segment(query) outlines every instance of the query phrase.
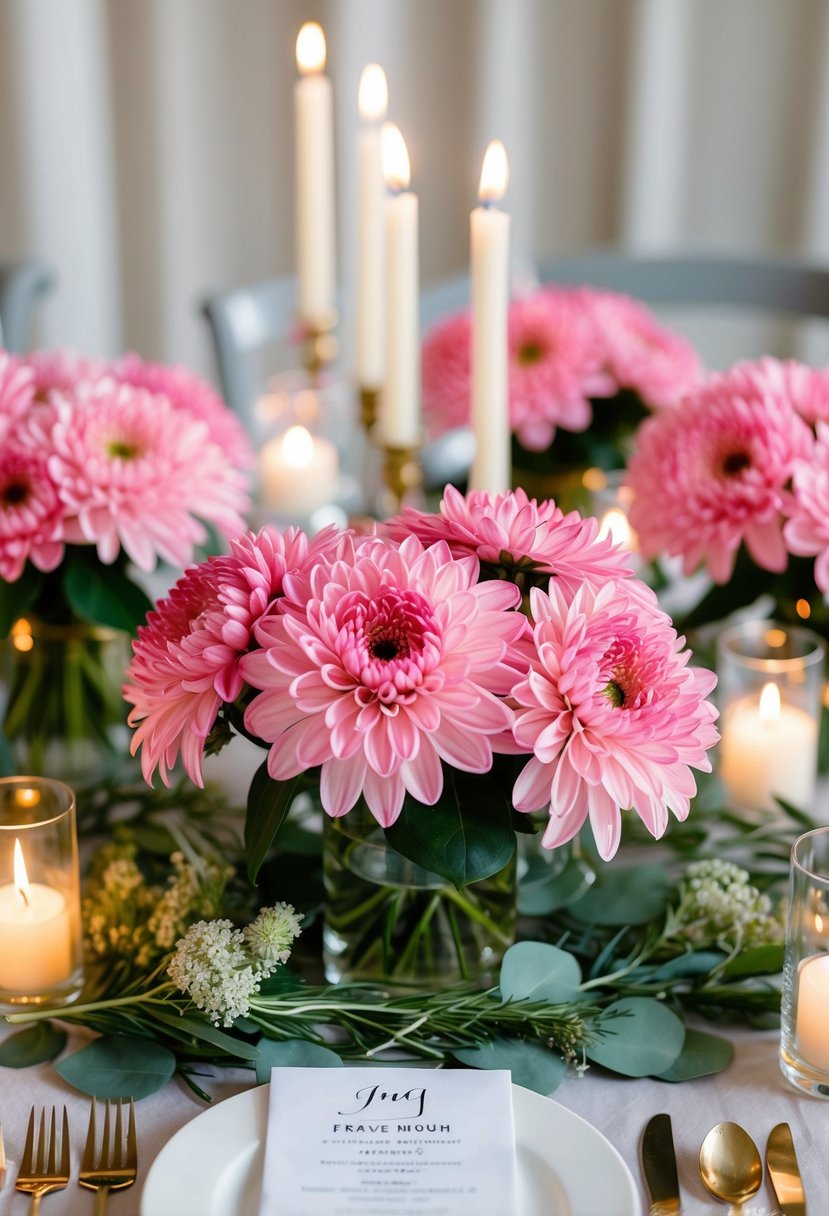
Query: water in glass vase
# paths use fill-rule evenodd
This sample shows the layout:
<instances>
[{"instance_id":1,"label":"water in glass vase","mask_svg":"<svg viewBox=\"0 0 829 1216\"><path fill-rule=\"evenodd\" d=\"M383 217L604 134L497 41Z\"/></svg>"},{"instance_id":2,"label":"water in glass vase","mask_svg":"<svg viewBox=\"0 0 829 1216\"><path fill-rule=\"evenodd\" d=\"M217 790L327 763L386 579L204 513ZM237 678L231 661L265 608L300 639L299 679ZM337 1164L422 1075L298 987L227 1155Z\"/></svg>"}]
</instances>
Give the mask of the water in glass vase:
<instances>
[{"instance_id":1,"label":"water in glass vase","mask_svg":"<svg viewBox=\"0 0 829 1216\"><path fill-rule=\"evenodd\" d=\"M516 858L496 874L458 890L444 878L413 863L391 848L382 830L365 807L357 807L340 819L325 817L323 837L323 874L325 890L323 953L326 978L330 981L367 980L435 988L465 980L485 983L493 980L502 956L514 940L516 924Z\"/></svg>"}]
</instances>

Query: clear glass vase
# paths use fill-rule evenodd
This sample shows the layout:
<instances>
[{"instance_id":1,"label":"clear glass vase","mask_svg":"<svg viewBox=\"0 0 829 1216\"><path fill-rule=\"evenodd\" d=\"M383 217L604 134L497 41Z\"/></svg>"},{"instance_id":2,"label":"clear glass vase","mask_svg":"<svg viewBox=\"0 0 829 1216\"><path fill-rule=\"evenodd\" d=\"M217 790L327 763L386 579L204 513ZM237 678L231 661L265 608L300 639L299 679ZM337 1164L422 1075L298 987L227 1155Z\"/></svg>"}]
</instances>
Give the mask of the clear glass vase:
<instances>
[{"instance_id":1,"label":"clear glass vase","mask_svg":"<svg viewBox=\"0 0 829 1216\"><path fill-rule=\"evenodd\" d=\"M85 624L55 625L24 619L17 621L8 637L0 641L0 766L5 773L53 776L77 787L107 777L129 754L129 732L126 724L127 708L120 691L131 652L128 633Z\"/></svg>"},{"instance_id":2,"label":"clear glass vase","mask_svg":"<svg viewBox=\"0 0 829 1216\"><path fill-rule=\"evenodd\" d=\"M392 849L379 826L365 807L359 806L341 818L323 817L323 875L325 891L323 953L326 978L331 982L364 980L434 989L461 981L494 982L500 960L514 940L516 927L516 858L498 873L458 890L444 878L420 867Z\"/></svg>"}]
</instances>

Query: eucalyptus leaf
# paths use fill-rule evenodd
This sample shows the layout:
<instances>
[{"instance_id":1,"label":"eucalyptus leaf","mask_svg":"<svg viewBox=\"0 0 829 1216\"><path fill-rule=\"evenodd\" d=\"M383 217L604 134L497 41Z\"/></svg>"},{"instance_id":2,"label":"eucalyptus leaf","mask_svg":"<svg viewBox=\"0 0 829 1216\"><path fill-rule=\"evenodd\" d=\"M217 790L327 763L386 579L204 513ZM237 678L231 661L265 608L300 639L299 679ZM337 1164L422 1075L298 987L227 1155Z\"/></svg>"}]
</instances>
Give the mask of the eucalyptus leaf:
<instances>
[{"instance_id":1,"label":"eucalyptus leaf","mask_svg":"<svg viewBox=\"0 0 829 1216\"><path fill-rule=\"evenodd\" d=\"M257 1084L264 1084L270 1081L272 1067L341 1067L344 1061L334 1052L318 1044L302 1040L286 1040L278 1041L262 1038L256 1045L255 1063Z\"/></svg>"},{"instance_id":2,"label":"eucalyptus leaf","mask_svg":"<svg viewBox=\"0 0 829 1216\"><path fill-rule=\"evenodd\" d=\"M266 760L260 766L252 779L248 794L245 827L245 848L248 864L248 878L254 884L264 860L290 810L292 803L304 784L305 774L286 781L276 781L268 775Z\"/></svg>"},{"instance_id":3,"label":"eucalyptus leaf","mask_svg":"<svg viewBox=\"0 0 829 1216\"><path fill-rule=\"evenodd\" d=\"M625 997L608 1006L596 1026L603 1034L586 1052L588 1059L622 1075L636 1077L662 1074L670 1068L681 1053L686 1033L682 1021L666 1006L652 999L640 997Z\"/></svg>"},{"instance_id":4,"label":"eucalyptus leaf","mask_svg":"<svg viewBox=\"0 0 829 1216\"><path fill-rule=\"evenodd\" d=\"M554 864L541 860L531 862L518 886L517 907L520 915L530 917L544 916L561 908L568 907L584 893L593 880L592 872L586 872L582 859L570 857L560 870Z\"/></svg>"},{"instance_id":5,"label":"eucalyptus leaf","mask_svg":"<svg viewBox=\"0 0 829 1216\"><path fill-rule=\"evenodd\" d=\"M101 1098L133 1098L137 1100L150 1095L164 1086L175 1072L176 1060L173 1052L148 1038L123 1035L100 1037L54 1066L59 1075L71 1086L83 1093Z\"/></svg>"},{"instance_id":6,"label":"eucalyptus leaf","mask_svg":"<svg viewBox=\"0 0 829 1216\"><path fill-rule=\"evenodd\" d=\"M584 896L575 902L570 909L573 916L585 923L602 926L643 925L664 915L674 885L666 869L656 863L600 870L597 880Z\"/></svg>"},{"instance_id":7,"label":"eucalyptus leaf","mask_svg":"<svg viewBox=\"0 0 829 1216\"><path fill-rule=\"evenodd\" d=\"M514 1083L544 1095L552 1094L566 1075L568 1064L550 1050L537 1044L514 1039L495 1038L472 1048L456 1048L452 1053L459 1062L480 1069L509 1069Z\"/></svg>"},{"instance_id":8,"label":"eucalyptus leaf","mask_svg":"<svg viewBox=\"0 0 829 1216\"><path fill-rule=\"evenodd\" d=\"M783 944L770 944L745 949L727 964L722 971L723 978L733 979L746 976L776 974L782 970L785 950Z\"/></svg>"},{"instance_id":9,"label":"eucalyptus leaf","mask_svg":"<svg viewBox=\"0 0 829 1216\"><path fill-rule=\"evenodd\" d=\"M691 978L697 976L707 975L724 961L725 955L721 952L710 950L702 951L689 951L677 956L654 969L650 977L651 981L657 983L682 978Z\"/></svg>"},{"instance_id":10,"label":"eucalyptus leaf","mask_svg":"<svg viewBox=\"0 0 829 1216\"><path fill-rule=\"evenodd\" d=\"M14 1034L0 1045L0 1066L15 1068L24 1068L54 1059L64 1048L67 1038L67 1033L48 1020L36 1023Z\"/></svg>"},{"instance_id":11,"label":"eucalyptus leaf","mask_svg":"<svg viewBox=\"0 0 829 1216\"><path fill-rule=\"evenodd\" d=\"M577 960L571 955L555 946L541 942L523 941L514 945L508 949L502 962L499 981L501 995L503 1000L544 1000L551 1004L568 1003L578 999L581 973Z\"/></svg>"},{"instance_id":12,"label":"eucalyptus leaf","mask_svg":"<svg viewBox=\"0 0 829 1216\"><path fill-rule=\"evenodd\" d=\"M735 1048L729 1041L718 1036L687 1028L681 1053L667 1070L659 1074L659 1079L672 1082L679 1082L717 1073L726 1068L733 1058Z\"/></svg>"},{"instance_id":13,"label":"eucalyptus leaf","mask_svg":"<svg viewBox=\"0 0 829 1216\"><path fill-rule=\"evenodd\" d=\"M385 833L388 843L400 854L425 869L442 876L459 889L471 883L492 876L504 868L514 856L516 846L509 805L496 783L481 780L480 775L445 771L444 795L435 806L425 808L407 795L399 819Z\"/></svg>"}]
</instances>

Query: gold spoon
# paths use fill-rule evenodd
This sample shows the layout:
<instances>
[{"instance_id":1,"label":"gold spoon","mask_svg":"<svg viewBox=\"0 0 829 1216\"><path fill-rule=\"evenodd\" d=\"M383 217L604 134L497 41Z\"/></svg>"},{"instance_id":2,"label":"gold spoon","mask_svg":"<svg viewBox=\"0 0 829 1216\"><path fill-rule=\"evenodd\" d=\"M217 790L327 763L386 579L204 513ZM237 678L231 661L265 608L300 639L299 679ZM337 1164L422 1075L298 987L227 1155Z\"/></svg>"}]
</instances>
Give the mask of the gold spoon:
<instances>
[{"instance_id":1,"label":"gold spoon","mask_svg":"<svg viewBox=\"0 0 829 1216\"><path fill-rule=\"evenodd\" d=\"M744 1202L757 1192L762 1182L763 1168L759 1151L750 1136L738 1124L731 1122L722 1122L713 1127L705 1137L700 1151L699 1170L702 1182L714 1197L732 1205L732 1212L738 1212Z\"/></svg>"}]
</instances>

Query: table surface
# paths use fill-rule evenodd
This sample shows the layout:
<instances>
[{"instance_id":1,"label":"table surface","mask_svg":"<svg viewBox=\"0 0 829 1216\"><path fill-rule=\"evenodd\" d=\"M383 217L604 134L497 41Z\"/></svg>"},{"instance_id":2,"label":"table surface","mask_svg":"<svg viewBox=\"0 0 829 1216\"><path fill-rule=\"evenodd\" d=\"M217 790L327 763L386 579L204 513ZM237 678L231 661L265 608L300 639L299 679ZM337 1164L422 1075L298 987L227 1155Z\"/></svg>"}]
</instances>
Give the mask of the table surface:
<instances>
[{"instance_id":1,"label":"table surface","mask_svg":"<svg viewBox=\"0 0 829 1216\"><path fill-rule=\"evenodd\" d=\"M829 1209L829 1103L799 1093L784 1080L777 1063L777 1034L739 1029L726 1032L736 1046L735 1060L720 1075L675 1085L651 1079L627 1080L593 1068L583 1078L568 1076L552 1098L588 1120L617 1148L632 1171L647 1212L638 1155L641 1132L652 1114L667 1110L672 1117L683 1203L682 1216L701 1216L728 1210L708 1196L697 1176L699 1146L711 1126L722 1119L739 1122L748 1130L763 1153L768 1132L778 1122L787 1121L791 1126L806 1187L809 1216L823 1216ZM76 1181L88 1120L89 1101L66 1085L48 1064L22 1070L2 1070L0 1077L0 1115L8 1161L5 1184L0 1191L0 1216L22 1216L29 1211L29 1199L13 1189L31 1104L65 1103L69 1112L73 1180L67 1189L44 1199L43 1216L71 1216L93 1211L94 1196L78 1188ZM155 1157L174 1132L206 1108L177 1078L156 1094L136 1104L140 1165L138 1185L111 1197L108 1210L114 1216L138 1216L143 1183ZM241 1091L251 1083L251 1074L230 1070L217 1072L205 1085L217 1102ZM778 1210L766 1179L757 1197L743 1208L742 1216L772 1216ZM73 1030L67 1052L82 1045L87 1032ZM599 1216L592 1213L575 1213L571 1216Z\"/></svg>"}]
</instances>

